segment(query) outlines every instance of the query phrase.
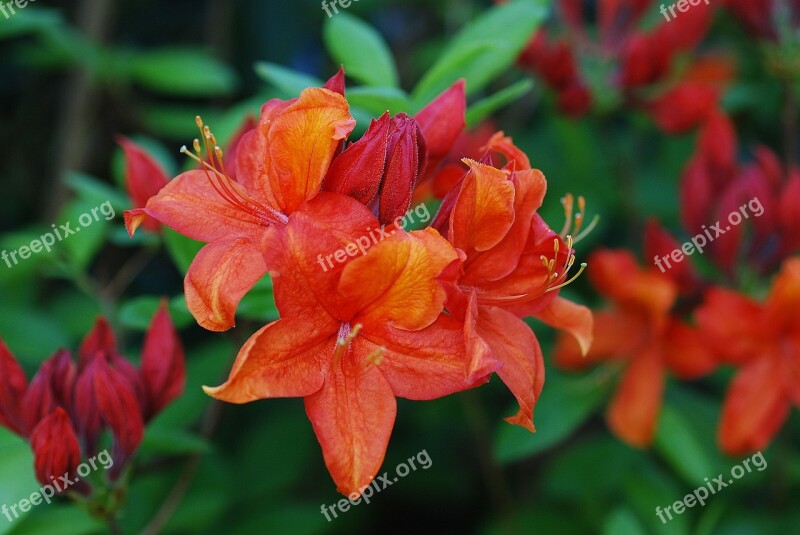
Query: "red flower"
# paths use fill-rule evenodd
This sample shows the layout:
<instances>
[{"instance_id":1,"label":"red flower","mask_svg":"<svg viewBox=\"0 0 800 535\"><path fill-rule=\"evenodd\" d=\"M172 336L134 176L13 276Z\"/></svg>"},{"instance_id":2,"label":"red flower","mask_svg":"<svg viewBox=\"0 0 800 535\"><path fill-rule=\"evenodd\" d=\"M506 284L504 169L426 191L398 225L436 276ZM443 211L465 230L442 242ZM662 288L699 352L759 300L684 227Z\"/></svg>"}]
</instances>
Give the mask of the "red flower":
<instances>
[{"instance_id":1,"label":"red flower","mask_svg":"<svg viewBox=\"0 0 800 535\"><path fill-rule=\"evenodd\" d=\"M81 462L81 456L80 447L66 411L59 406L48 416L42 419L30 434L30 443L35 455L35 472L38 481L44 485L50 485L64 475L71 479Z\"/></svg>"},{"instance_id":2,"label":"red flower","mask_svg":"<svg viewBox=\"0 0 800 535\"><path fill-rule=\"evenodd\" d=\"M384 456L396 414L395 396L418 400L432 399L469 388L481 381L488 371L484 366L475 374L468 374L461 324L441 312L446 295L435 278L456 256L455 250L432 229L408 233L390 226L383 241L371 246L367 253L346 263L327 266L318 252L344 250L370 236L380 224L367 209L352 198L332 193L323 193L302 206L283 228L272 227L267 233L263 249L274 280L275 300L282 318L258 330L242 347L227 382L217 388L204 388L209 395L226 402L241 403L272 397L304 397L307 412L322 448L325 461L340 493L360 492L377 474Z\"/></svg>"},{"instance_id":3,"label":"red flower","mask_svg":"<svg viewBox=\"0 0 800 535\"><path fill-rule=\"evenodd\" d=\"M531 330L520 318L531 315L557 328L566 329L576 336L585 351L591 343L591 314L588 309L558 297L557 289L566 282L568 267L573 260L570 238L566 244L536 213L544 197L547 183L540 171L531 168L527 157L509 139L499 132L486 147L491 151L483 160L492 160L491 152L502 154L509 161L503 169L465 159L469 170L445 199L433 224L459 251L460 261L449 268L447 310L463 322L471 368L477 372L489 356L503 364L497 373L519 401L520 408L517 414L506 420L533 431L533 408L544 383L544 366L538 342ZM543 254L549 260L543 265Z\"/></svg>"},{"instance_id":4,"label":"red flower","mask_svg":"<svg viewBox=\"0 0 800 535\"><path fill-rule=\"evenodd\" d=\"M670 315L678 294L676 284L653 269L641 269L631 254L625 251L603 251L595 252L590 259L589 277L596 290L612 302L610 307L595 314L593 345L584 358L577 344L569 337L561 336L556 346L556 363L565 369L580 369L603 362L618 363L623 367L623 375L618 388L607 410L606 418L611 429L621 440L635 447L647 447L653 439L662 402L666 374L668 370L682 378L695 378L709 373L716 364L697 330Z\"/></svg>"},{"instance_id":5,"label":"red flower","mask_svg":"<svg viewBox=\"0 0 800 535\"><path fill-rule=\"evenodd\" d=\"M800 405L800 317L797 313L800 308L800 258L793 258L785 261L765 302L760 303L732 291L715 288L708 292L706 302L696 312L702 335L707 338L719 358L740 368L729 388L724 403L717 437L723 450L732 455L738 455L763 449L768 445L787 417L791 404Z\"/></svg>"}]
</instances>

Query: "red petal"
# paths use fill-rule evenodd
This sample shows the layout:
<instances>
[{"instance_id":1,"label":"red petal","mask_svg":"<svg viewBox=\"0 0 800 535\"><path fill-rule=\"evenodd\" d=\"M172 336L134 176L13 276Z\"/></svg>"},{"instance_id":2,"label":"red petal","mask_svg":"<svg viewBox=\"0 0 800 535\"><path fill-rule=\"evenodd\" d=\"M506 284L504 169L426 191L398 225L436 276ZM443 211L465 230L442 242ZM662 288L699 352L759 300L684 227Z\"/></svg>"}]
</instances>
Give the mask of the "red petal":
<instances>
[{"instance_id":1,"label":"red petal","mask_svg":"<svg viewBox=\"0 0 800 535\"><path fill-rule=\"evenodd\" d=\"M718 431L718 439L723 450L731 455L740 455L765 449L785 420L789 413L790 403L785 391L776 386L782 384L782 369L777 359L765 355L742 368L733 380L726 395L724 403Z\"/></svg>"},{"instance_id":2,"label":"red petal","mask_svg":"<svg viewBox=\"0 0 800 535\"><path fill-rule=\"evenodd\" d=\"M753 301L735 292L712 287L706 294L705 302L696 311L696 318L703 337L709 343L715 354L729 362L736 363L746 362L761 352L764 341L764 335L768 330L763 322L764 316L762 307Z\"/></svg>"},{"instance_id":3,"label":"red petal","mask_svg":"<svg viewBox=\"0 0 800 535\"><path fill-rule=\"evenodd\" d=\"M434 99L414 116L421 129L427 145L429 157L434 162L447 154L466 125L465 116L466 105L465 86L465 81L462 79L457 81L448 89Z\"/></svg>"},{"instance_id":4,"label":"red petal","mask_svg":"<svg viewBox=\"0 0 800 535\"><path fill-rule=\"evenodd\" d=\"M255 333L240 350L228 379L223 385L214 388L204 387L205 392L214 398L231 403L245 403L260 399L280 397L304 397L319 391L324 381L324 370L332 355L339 324L331 319L310 318L306 319L281 319L266 326Z\"/></svg>"},{"instance_id":5,"label":"red petal","mask_svg":"<svg viewBox=\"0 0 800 535\"><path fill-rule=\"evenodd\" d=\"M125 183L129 194L132 200L134 208L143 208L151 197L157 194L168 182L168 177L162 167L142 148L127 138L120 136L117 140L124 152L125 158ZM158 230L159 226L157 222L151 219L145 222L146 229L153 231Z\"/></svg>"},{"instance_id":6,"label":"red petal","mask_svg":"<svg viewBox=\"0 0 800 535\"><path fill-rule=\"evenodd\" d=\"M25 374L21 367L2 339L0 339L0 424L23 436L22 399L28 386Z\"/></svg>"},{"instance_id":7,"label":"red petal","mask_svg":"<svg viewBox=\"0 0 800 535\"><path fill-rule=\"evenodd\" d=\"M384 458L396 415L396 402L391 387L377 366L364 362L366 355L348 355L329 368L324 385L320 391L305 399L306 410L322 449L325 462L339 492L345 495L362 492L378 473Z\"/></svg>"},{"instance_id":8,"label":"red petal","mask_svg":"<svg viewBox=\"0 0 800 535\"><path fill-rule=\"evenodd\" d=\"M608 424L614 433L622 440L635 447L647 447L652 442L663 400L664 380L664 365L661 358L652 350L647 351L633 358L625 371L621 382L608 408L607 415Z\"/></svg>"},{"instance_id":9,"label":"red petal","mask_svg":"<svg viewBox=\"0 0 800 535\"><path fill-rule=\"evenodd\" d=\"M340 66L340 67L336 74L326 81L322 88L324 88L339 94L345 97L345 75L344 68Z\"/></svg>"},{"instance_id":10,"label":"red petal","mask_svg":"<svg viewBox=\"0 0 800 535\"><path fill-rule=\"evenodd\" d=\"M78 366L81 371L95 355L97 352L101 353L107 358L118 354L116 338L107 320L102 317L98 317L92 330L86 336L82 342L78 352Z\"/></svg>"},{"instance_id":11,"label":"red petal","mask_svg":"<svg viewBox=\"0 0 800 535\"><path fill-rule=\"evenodd\" d=\"M266 274L267 270L258 242L253 242L246 238L230 238L213 242L202 248L193 261L186 275L184 284L188 309L202 327L212 331L225 331L235 325L235 313L239 302L246 293Z\"/></svg>"},{"instance_id":12,"label":"red petal","mask_svg":"<svg viewBox=\"0 0 800 535\"><path fill-rule=\"evenodd\" d=\"M30 442L35 458L35 471L38 481L44 485L52 486L54 480L67 474L71 477L76 471L81 461L80 447L69 418L65 410L60 407L42 420L31 433Z\"/></svg>"},{"instance_id":13,"label":"red petal","mask_svg":"<svg viewBox=\"0 0 800 535\"><path fill-rule=\"evenodd\" d=\"M68 411L72 410L72 399L74 384L78 373L69 351L60 350L54 356L43 363L24 395L23 407L24 427L26 433L30 433L43 418L50 414L59 406Z\"/></svg>"},{"instance_id":14,"label":"red petal","mask_svg":"<svg viewBox=\"0 0 800 535\"><path fill-rule=\"evenodd\" d=\"M149 420L173 400L181 395L185 386L186 376L184 352L181 342L169 316L166 301L162 301L161 305L152 321L145 337L141 365L141 379L146 393L147 403L147 409L144 415L145 421Z\"/></svg>"},{"instance_id":15,"label":"red petal","mask_svg":"<svg viewBox=\"0 0 800 535\"><path fill-rule=\"evenodd\" d=\"M565 331L572 335L580 346L582 354L586 355L592 345L593 337L593 318L591 310L584 306L572 302L558 296L534 316L554 328Z\"/></svg>"},{"instance_id":16,"label":"red petal","mask_svg":"<svg viewBox=\"0 0 800 535\"><path fill-rule=\"evenodd\" d=\"M535 431L532 420L534 406L542 390L545 374L542 353L538 341L528 325L511 313L497 307L480 307L477 328L477 332L488 344L495 359L502 363L502 367L496 372L518 401L520 408L516 415L505 419L510 423Z\"/></svg>"},{"instance_id":17,"label":"red petal","mask_svg":"<svg viewBox=\"0 0 800 535\"><path fill-rule=\"evenodd\" d=\"M672 372L683 379L693 379L707 375L717 367L718 362L710 348L707 340L700 331L676 320L673 320L664 337L665 355L667 364Z\"/></svg>"},{"instance_id":18,"label":"red petal","mask_svg":"<svg viewBox=\"0 0 800 535\"><path fill-rule=\"evenodd\" d=\"M134 388L122 373L114 369L103 358L96 358L84 373L90 373L92 377L92 385L93 393L101 418L114 434L116 446L123 453L123 459L130 457L137 449L143 436L144 424L141 416L142 410Z\"/></svg>"}]
</instances>

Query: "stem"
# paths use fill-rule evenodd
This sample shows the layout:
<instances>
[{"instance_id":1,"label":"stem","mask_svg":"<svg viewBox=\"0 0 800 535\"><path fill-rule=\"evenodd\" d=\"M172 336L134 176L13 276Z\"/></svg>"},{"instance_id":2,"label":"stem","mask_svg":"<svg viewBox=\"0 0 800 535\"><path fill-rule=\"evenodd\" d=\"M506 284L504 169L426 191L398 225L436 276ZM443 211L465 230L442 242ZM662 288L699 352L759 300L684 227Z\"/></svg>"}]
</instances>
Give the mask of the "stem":
<instances>
[{"instance_id":1,"label":"stem","mask_svg":"<svg viewBox=\"0 0 800 535\"><path fill-rule=\"evenodd\" d=\"M203 455L197 452L190 457L181 475L160 509L150 522L142 531L140 535L158 535L177 509L191 485L195 474ZM215 400L206 411L201 430L202 436L207 438L211 436L220 418L222 410L222 404Z\"/></svg>"}]
</instances>

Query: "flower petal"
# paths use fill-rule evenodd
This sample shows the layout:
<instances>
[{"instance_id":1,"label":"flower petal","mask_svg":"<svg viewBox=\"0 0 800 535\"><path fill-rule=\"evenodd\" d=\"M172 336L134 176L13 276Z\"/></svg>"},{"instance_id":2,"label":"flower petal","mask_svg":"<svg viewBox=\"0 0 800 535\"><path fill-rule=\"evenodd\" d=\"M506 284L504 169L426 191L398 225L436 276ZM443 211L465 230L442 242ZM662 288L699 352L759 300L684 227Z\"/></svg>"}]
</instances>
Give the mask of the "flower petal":
<instances>
[{"instance_id":1,"label":"flower petal","mask_svg":"<svg viewBox=\"0 0 800 535\"><path fill-rule=\"evenodd\" d=\"M340 493L347 495L361 492L374 479L383 461L396 416L396 401L390 385L376 366L363 361L366 356L348 355L330 367L324 385L320 391L305 398L306 410L322 449L325 463Z\"/></svg>"},{"instance_id":2,"label":"flower petal","mask_svg":"<svg viewBox=\"0 0 800 535\"><path fill-rule=\"evenodd\" d=\"M257 244L246 238L231 238L212 242L201 249L192 263L186 275L184 284L188 309L202 327L212 331L225 331L235 325L235 314L239 300L268 272L262 254Z\"/></svg>"},{"instance_id":3,"label":"flower petal","mask_svg":"<svg viewBox=\"0 0 800 535\"><path fill-rule=\"evenodd\" d=\"M211 177L211 171L192 170L184 173L173 179L156 195L149 200L144 210L133 210L126 212L125 217L128 230L131 235L141 223L145 213L183 235L196 240L206 242L238 236L255 236L262 232L267 222L252 213L234 205L225 200L215 186L218 182ZM235 183L231 182L229 187L236 188Z\"/></svg>"},{"instance_id":4,"label":"flower petal","mask_svg":"<svg viewBox=\"0 0 800 535\"><path fill-rule=\"evenodd\" d=\"M241 348L227 381L219 387L203 387L207 394L217 399L231 403L245 403L259 399L281 397L304 397L319 391L324 381L324 369L333 354L339 324L331 319L317 323L308 320L294 319L281 319L260 329Z\"/></svg>"},{"instance_id":5,"label":"flower petal","mask_svg":"<svg viewBox=\"0 0 800 535\"><path fill-rule=\"evenodd\" d=\"M7 347L4 341L0 338L0 424L21 435L23 434L22 408L22 399L28 387L26 376L17 360Z\"/></svg>"},{"instance_id":6,"label":"flower petal","mask_svg":"<svg viewBox=\"0 0 800 535\"><path fill-rule=\"evenodd\" d=\"M52 485L52 481L67 474L71 476L75 473L81 461L80 447L69 417L64 409L60 407L42 420L31 433L30 438L31 447L35 457L35 472L38 481L44 485Z\"/></svg>"},{"instance_id":7,"label":"flower petal","mask_svg":"<svg viewBox=\"0 0 800 535\"><path fill-rule=\"evenodd\" d=\"M354 347L367 354L375 354L380 350L379 369L390 384L395 396L416 400L430 400L468 389L483 383L495 367L479 370L469 376L462 324L443 314L433 324L419 331L405 331L386 325L381 329L365 330L354 342Z\"/></svg>"},{"instance_id":8,"label":"flower petal","mask_svg":"<svg viewBox=\"0 0 800 535\"><path fill-rule=\"evenodd\" d=\"M166 301L162 300L161 304L152 321L145 337L142 353L141 372L141 379L146 395L146 409L144 415L145 421L149 420L183 392L186 380L185 360L183 347L169 315Z\"/></svg>"},{"instance_id":9,"label":"flower petal","mask_svg":"<svg viewBox=\"0 0 800 535\"><path fill-rule=\"evenodd\" d=\"M730 455L740 455L764 449L772 439L789 414L790 403L785 391L777 386L783 383L782 370L779 359L764 355L742 368L732 381L725 398L718 430L718 438L721 448Z\"/></svg>"},{"instance_id":10,"label":"flower petal","mask_svg":"<svg viewBox=\"0 0 800 535\"><path fill-rule=\"evenodd\" d=\"M355 122L350 115L348 103L342 95L323 88L308 88L303 91L298 98L290 103L270 106L264 110L258 128L244 137L238 150L237 163L237 176L252 194L287 216L296 211L303 202L313 197L319 192L321 184L339 144L353 129Z\"/></svg>"},{"instance_id":11,"label":"flower petal","mask_svg":"<svg viewBox=\"0 0 800 535\"><path fill-rule=\"evenodd\" d=\"M643 448L649 446L653 438L662 404L665 379L663 361L655 350L649 349L633 358L628 366L608 408L606 417L610 428L620 439L632 446Z\"/></svg>"},{"instance_id":12,"label":"flower petal","mask_svg":"<svg viewBox=\"0 0 800 535\"><path fill-rule=\"evenodd\" d=\"M591 310L585 306L579 305L563 298L557 297L547 306L535 315L535 317L554 328L565 331L572 335L579 344L582 354L586 355L591 347L593 339L593 318Z\"/></svg>"},{"instance_id":13,"label":"flower petal","mask_svg":"<svg viewBox=\"0 0 800 535\"><path fill-rule=\"evenodd\" d=\"M488 344L493 357L503 364L497 373L518 401L521 409L513 416L505 419L509 422L534 432L533 417L533 409L543 387L545 371L542 353L538 341L528 325L509 312L497 307L482 306L479 310L477 332Z\"/></svg>"}]
</instances>

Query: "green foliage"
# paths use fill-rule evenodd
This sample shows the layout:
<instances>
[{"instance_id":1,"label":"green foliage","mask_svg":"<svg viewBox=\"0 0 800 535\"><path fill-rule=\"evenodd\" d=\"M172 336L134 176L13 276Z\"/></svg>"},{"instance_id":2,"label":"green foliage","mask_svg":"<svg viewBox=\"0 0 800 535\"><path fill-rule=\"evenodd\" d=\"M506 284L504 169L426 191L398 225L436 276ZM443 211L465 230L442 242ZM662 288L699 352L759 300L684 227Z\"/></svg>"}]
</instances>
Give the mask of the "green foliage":
<instances>
[{"instance_id":1,"label":"green foliage","mask_svg":"<svg viewBox=\"0 0 800 535\"><path fill-rule=\"evenodd\" d=\"M341 13L336 16L328 19L323 29L323 36L326 47L335 61L341 64L349 75L367 85L380 87L382 86L395 87L399 81L393 57L387 45L381 36L372 27L355 17L346 13Z\"/></svg>"}]
</instances>

